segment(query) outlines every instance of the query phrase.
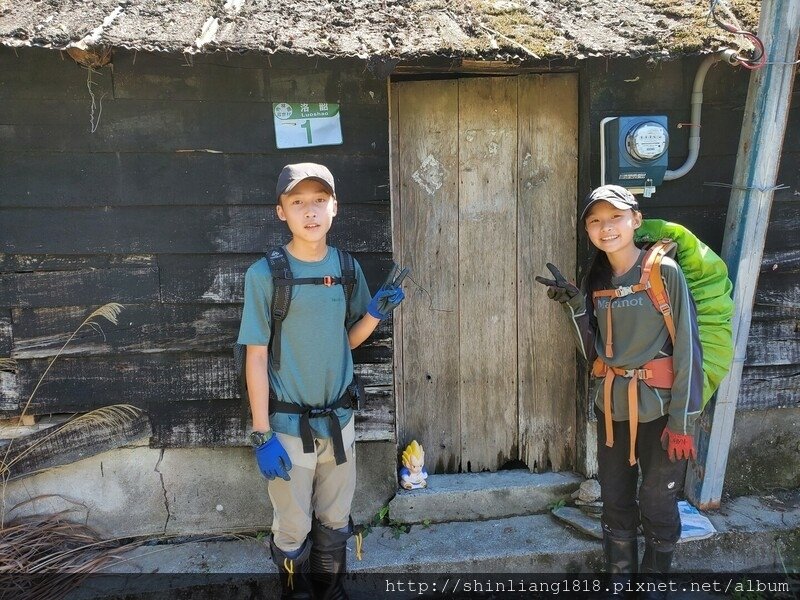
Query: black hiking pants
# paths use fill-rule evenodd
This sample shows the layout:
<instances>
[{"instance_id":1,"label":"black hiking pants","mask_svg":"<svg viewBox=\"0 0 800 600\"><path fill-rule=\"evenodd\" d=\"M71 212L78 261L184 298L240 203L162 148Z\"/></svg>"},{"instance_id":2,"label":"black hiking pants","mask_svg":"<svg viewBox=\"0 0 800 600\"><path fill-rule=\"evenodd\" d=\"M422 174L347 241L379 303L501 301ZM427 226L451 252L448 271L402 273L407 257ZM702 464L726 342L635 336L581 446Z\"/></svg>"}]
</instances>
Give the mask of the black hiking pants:
<instances>
[{"instance_id":1,"label":"black hiking pants","mask_svg":"<svg viewBox=\"0 0 800 600\"><path fill-rule=\"evenodd\" d=\"M639 423L636 446L637 465L629 465L630 434L628 421L613 421L614 446L610 448L605 445L606 438L603 412L595 406L597 418L597 438L599 475L603 504L602 520L604 525L612 530L627 531L636 530L641 523L646 540L655 540L666 543L674 543L679 539L681 529L677 498L683 487L687 460L670 462L665 451L661 445L660 438L669 418L665 416L648 423ZM640 468L642 477L637 499L637 486Z\"/></svg>"}]
</instances>

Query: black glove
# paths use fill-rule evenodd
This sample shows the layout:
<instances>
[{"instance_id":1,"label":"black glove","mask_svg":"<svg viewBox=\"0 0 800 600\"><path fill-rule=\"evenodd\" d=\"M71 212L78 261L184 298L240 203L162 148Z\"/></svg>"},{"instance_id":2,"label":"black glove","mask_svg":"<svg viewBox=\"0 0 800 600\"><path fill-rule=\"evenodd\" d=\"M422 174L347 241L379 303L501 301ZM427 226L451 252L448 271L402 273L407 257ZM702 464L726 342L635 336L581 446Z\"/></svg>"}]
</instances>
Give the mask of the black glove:
<instances>
[{"instance_id":1,"label":"black glove","mask_svg":"<svg viewBox=\"0 0 800 600\"><path fill-rule=\"evenodd\" d=\"M538 276L535 277L535 281L548 286L547 293L550 299L563 303L571 299L580 293L580 290L573 284L568 281L554 265L550 263L546 263L546 267L548 268L555 279L554 280L548 279Z\"/></svg>"}]
</instances>

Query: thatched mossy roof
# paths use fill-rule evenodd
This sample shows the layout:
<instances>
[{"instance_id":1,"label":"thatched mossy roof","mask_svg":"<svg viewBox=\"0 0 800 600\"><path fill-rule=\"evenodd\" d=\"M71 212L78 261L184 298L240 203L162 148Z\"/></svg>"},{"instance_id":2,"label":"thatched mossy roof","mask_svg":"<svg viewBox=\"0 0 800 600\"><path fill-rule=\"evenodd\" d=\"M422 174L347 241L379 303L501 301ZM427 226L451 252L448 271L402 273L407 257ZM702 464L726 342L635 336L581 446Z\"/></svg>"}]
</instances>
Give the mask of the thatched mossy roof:
<instances>
[{"instance_id":1,"label":"thatched mossy roof","mask_svg":"<svg viewBox=\"0 0 800 600\"><path fill-rule=\"evenodd\" d=\"M442 56L491 60L635 55L674 55L707 51L743 41L716 27L708 17L709 0L237 0L0 0L0 44L8 46L35 46L58 49L74 46L105 46L171 52L251 51L333 57L378 57L405 60ZM722 0L721 15L745 29L756 28L760 0Z\"/></svg>"}]
</instances>

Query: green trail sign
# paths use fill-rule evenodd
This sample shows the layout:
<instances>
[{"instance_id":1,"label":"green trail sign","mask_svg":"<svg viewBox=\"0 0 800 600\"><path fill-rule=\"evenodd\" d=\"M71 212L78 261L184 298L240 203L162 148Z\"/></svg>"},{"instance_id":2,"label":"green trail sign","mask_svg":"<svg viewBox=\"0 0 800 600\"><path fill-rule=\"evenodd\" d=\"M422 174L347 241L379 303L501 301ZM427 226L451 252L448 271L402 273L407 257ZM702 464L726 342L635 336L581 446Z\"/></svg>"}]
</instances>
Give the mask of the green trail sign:
<instances>
[{"instance_id":1,"label":"green trail sign","mask_svg":"<svg viewBox=\"0 0 800 600\"><path fill-rule=\"evenodd\" d=\"M273 110L277 148L282 149L342 144L342 138L339 103L325 103L309 102L307 103L273 103Z\"/></svg>"}]
</instances>

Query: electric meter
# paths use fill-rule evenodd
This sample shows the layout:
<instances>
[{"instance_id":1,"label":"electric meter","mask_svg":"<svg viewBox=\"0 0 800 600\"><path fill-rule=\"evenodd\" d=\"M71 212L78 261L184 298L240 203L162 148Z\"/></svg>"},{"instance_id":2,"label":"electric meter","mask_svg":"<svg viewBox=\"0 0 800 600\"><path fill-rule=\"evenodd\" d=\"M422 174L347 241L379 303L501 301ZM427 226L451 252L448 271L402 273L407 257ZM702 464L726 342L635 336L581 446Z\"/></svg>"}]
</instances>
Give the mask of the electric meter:
<instances>
[{"instance_id":1,"label":"electric meter","mask_svg":"<svg viewBox=\"0 0 800 600\"><path fill-rule=\"evenodd\" d=\"M627 151L633 158L641 162L652 161L660 157L667 151L668 143L668 134L665 128L656 122L649 121L635 126L627 133L625 140Z\"/></svg>"},{"instance_id":2,"label":"electric meter","mask_svg":"<svg viewBox=\"0 0 800 600\"><path fill-rule=\"evenodd\" d=\"M618 184L628 189L633 193L641 193L646 197L652 196L657 186L661 184L667 168L669 138L666 116L647 116L629 117L609 117L602 120L600 133L601 149L601 184Z\"/></svg>"}]
</instances>

